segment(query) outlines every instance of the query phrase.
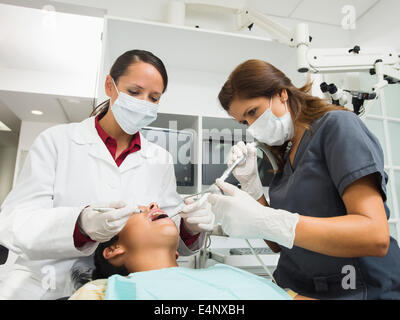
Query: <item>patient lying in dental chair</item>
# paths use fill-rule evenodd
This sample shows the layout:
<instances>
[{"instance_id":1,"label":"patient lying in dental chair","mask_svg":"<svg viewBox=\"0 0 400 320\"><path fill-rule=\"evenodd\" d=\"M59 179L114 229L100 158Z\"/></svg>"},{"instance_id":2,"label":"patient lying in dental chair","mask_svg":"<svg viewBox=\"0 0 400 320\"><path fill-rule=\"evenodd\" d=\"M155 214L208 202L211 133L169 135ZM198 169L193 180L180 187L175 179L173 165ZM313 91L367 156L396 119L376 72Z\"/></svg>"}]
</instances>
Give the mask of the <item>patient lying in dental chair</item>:
<instances>
[{"instance_id":1,"label":"patient lying in dental chair","mask_svg":"<svg viewBox=\"0 0 400 320\"><path fill-rule=\"evenodd\" d=\"M95 269L92 275L92 281L87 283L71 296L69 300L90 300L119 299L140 300L145 299L186 300L214 300L233 299L253 300L257 299L268 300L286 300L306 298L289 291L285 291L271 281L234 267L220 264L204 269L194 269L178 267L177 261L178 253L179 233L175 224L156 204L153 203L146 207L140 207L143 213L132 215L119 234L107 242L99 244L94 256Z\"/></svg>"}]
</instances>

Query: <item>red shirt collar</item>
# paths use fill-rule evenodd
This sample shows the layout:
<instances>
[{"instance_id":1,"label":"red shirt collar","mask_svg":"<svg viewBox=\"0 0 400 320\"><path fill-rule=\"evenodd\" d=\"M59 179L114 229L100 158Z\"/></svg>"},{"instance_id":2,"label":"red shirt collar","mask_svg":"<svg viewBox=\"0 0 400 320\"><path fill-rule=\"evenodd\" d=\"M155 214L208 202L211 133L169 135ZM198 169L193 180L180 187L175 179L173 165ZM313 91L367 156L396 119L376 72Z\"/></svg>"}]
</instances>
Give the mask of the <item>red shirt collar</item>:
<instances>
[{"instance_id":1,"label":"red shirt collar","mask_svg":"<svg viewBox=\"0 0 400 320\"><path fill-rule=\"evenodd\" d=\"M98 133L100 137L114 158L115 158L115 155L117 143L115 139L106 133L99 123L100 117L100 115L95 117L95 126ZM141 148L141 144L140 133L138 132L133 135L130 145L127 149L123 151L116 161L118 165L120 165L127 155L134 152L139 151Z\"/></svg>"}]
</instances>

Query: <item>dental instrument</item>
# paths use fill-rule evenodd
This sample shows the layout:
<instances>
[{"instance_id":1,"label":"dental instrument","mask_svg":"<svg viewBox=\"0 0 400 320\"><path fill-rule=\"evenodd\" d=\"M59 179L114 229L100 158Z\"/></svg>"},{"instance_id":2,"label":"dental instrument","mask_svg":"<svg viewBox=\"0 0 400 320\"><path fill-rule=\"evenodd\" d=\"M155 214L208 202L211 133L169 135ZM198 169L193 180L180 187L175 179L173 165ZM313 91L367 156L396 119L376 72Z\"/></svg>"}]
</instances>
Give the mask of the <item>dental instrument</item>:
<instances>
[{"instance_id":1,"label":"dental instrument","mask_svg":"<svg viewBox=\"0 0 400 320\"><path fill-rule=\"evenodd\" d=\"M198 198L198 197L203 195L209 193L215 193L219 191L219 189L215 182L211 186L204 191L184 197L179 204L180 205L185 203L185 200L195 197L197 197L197 199L194 200L198 202ZM243 156L239 158L234 162L232 166L227 168L223 173L219 179L223 181L225 181L232 173L235 168L246 160L246 155L243 155ZM178 210L178 212L170 216L170 218L172 218L179 214L180 210Z\"/></svg>"},{"instance_id":2,"label":"dental instrument","mask_svg":"<svg viewBox=\"0 0 400 320\"><path fill-rule=\"evenodd\" d=\"M251 245L248 239L245 239L246 242L250 249L252 254L254 255L261 265L266 272L269 277L271 277L272 283L273 281L276 285L277 283L274 277L271 272L268 268L264 263L257 253L256 253L254 249Z\"/></svg>"},{"instance_id":3,"label":"dental instrument","mask_svg":"<svg viewBox=\"0 0 400 320\"><path fill-rule=\"evenodd\" d=\"M94 210L99 212L100 213L104 213L112 209L113 208L94 208Z\"/></svg>"},{"instance_id":4,"label":"dental instrument","mask_svg":"<svg viewBox=\"0 0 400 320\"><path fill-rule=\"evenodd\" d=\"M98 211L100 213L104 213L108 211L113 210L113 208L105 208L100 207L96 208L93 208L93 210ZM139 211L133 211L132 213L136 214L144 212L140 209L137 210Z\"/></svg>"},{"instance_id":5,"label":"dental instrument","mask_svg":"<svg viewBox=\"0 0 400 320\"><path fill-rule=\"evenodd\" d=\"M267 147L266 145L256 140L250 144L254 145L257 148L263 151L263 152L267 157L272 166L273 170L277 172L278 168L277 161L272 153ZM197 193L184 197L178 205L181 205L185 203L185 200L195 197L198 197L195 201L199 200L199 196L209 193L217 193L219 190L218 186L214 183L208 188L204 191ZM246 156L244 154L242 157L237 159L230 168L227 168L221 176L222 181L225 181L232 173L235 168L246 160ZM176 213L168 217L172 218L179 214L180 208Z\"/></svg>"},{"instance_id":6,"label":"dental instrument","mask_svg":"<svg viewBox=\"0 0 400 320\"><path fill-rule=\"evenodd\" d=\"M267 157L272 166L273 170L277 172L278 168L277 161L272 153L265 144L255 140L252 144L257 148L261 150ZM252 254L253 254L272 281L276 284L276 281L274 277L271 272L256 252L250 243L248 239L244 239L246 242ZM222 226L219 224L217 224L212 231L207 233L206 236L208 237L212 235L221 236L227 236L222 229ZM204 269L206 265L207 253L207 247L205 244L202 252L203 256L203 261L202 266ZM240 160L244 161L245 157L241 158L237 160L241 164ZM234 165L237 163L235 161Z\"/></svg>"}]
</instances>

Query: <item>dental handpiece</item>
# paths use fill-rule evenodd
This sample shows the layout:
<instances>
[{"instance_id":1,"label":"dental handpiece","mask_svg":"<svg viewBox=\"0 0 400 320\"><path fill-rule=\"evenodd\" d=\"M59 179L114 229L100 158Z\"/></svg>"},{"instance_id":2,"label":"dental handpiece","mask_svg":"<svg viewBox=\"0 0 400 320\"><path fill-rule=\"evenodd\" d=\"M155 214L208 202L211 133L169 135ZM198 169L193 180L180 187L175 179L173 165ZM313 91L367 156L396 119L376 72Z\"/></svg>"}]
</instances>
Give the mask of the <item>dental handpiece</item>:
<instances>
[{"instance_id":1,"label":"dental handpiece","mask_svg":"<svg viewBox=\"0 0 400 320\"><path fill-rule=\"evenodd\" d=\"M114 209L115 208L108 208L96 207L98 208L93 208L93 210L98 211L100 213L104 213ZM139 209L136 210L138 211L134 211L131 213L135 214L142 213L143 211Z\"/></svg>"},{"instance_id":2,"label":"dental handpiece","mask_svg":"<svg viewBox=\"0 0 400 320\"><path fill-rule=\"evenodd\" d=\"M114 208L93 208L93 210L98 211L100 213L104 213L113 209Z\"/></svg>"},{"instance_id":3,"label":"dental handpiece","mask_svg":"<svg viewBox=\"0 0 400 320\"><path fill-rule=\"evenodd\" d=\"M243 156L236 160L230 167L225 170L219 179L225 182L232 173L235 168L239 165L245 161L246 157L244 154ZM204 191L183 198L183 202L187 199L197 196L197 197L204 194L209 193L214 193L219 191L220 190L216 183L213 183L211 186Z\"/></svg>"},{"instance_id":4,"label":"dental handpiece","mask_svg":"<svg viewBox=\"0 0 400 320\"><path fill-rule=\"evenodd\" d=\"M246 155L243 155L243 156L237 159L231 166L226 169L220 178L223 182L230 176L236 167L243 163L246 159Z\"/></svg>"},{"instance_id":5,"label":"dental handpiece","mask_svg":"<svg viewBox=\"0 0 400 320\"><path fill-rule=\"evenodd\" d=\"M219 179L225 182L229 177L232 173L235 168L241 164L246 160L246 155L243 155L243 156L239 158L229 167L225 170ZM214 182L211 186L204 191L191 195L184 197L179 204L184 204L187 199L200 196L209 193L215 193L219 191L220 189ZM174 217L180 213L179 209L178 212L170 216L170 218Z\"/></svg>"}]
</instances>

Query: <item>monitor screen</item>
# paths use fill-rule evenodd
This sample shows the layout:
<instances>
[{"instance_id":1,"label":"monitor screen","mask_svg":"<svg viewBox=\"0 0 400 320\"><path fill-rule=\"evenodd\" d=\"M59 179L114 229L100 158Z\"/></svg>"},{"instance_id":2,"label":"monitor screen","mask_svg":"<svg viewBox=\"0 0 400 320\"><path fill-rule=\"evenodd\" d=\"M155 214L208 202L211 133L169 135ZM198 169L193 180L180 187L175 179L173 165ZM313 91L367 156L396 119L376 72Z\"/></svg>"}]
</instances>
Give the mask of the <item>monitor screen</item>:
<instances>
[{"instance_id":1,"label":"monitor screen","mask_svg":"<svg viewBox=\"0 0 400 320\"><path fill-rule=\"evenodd\" d=\"M210 185L214 183L216 179L220 177L227 168L227 162L229 153L234 143L233 141L217 140L207 139L209 140L203 140L203 151L202 174L202 185ZM257 155L257 159L259 174L263 187L268 187L273 177L272 166L262 151L258 149ZM232 174L226 181L237 186L240 184Z\"/></svg>"},{"instance_id":2,"label":"monitor screen","mask_svg":"<svg viewBox=\"0 0 400 320\"><path fill-rule=\"evenodd\" d=\"M144 127L141 131L144 137L149 141L156 144L169 151L172 156L173 160L177 186L194 186L194 164L193 160L194 144L194 137L192 132L150 127Z\"/></svg>"}]
</instances>

